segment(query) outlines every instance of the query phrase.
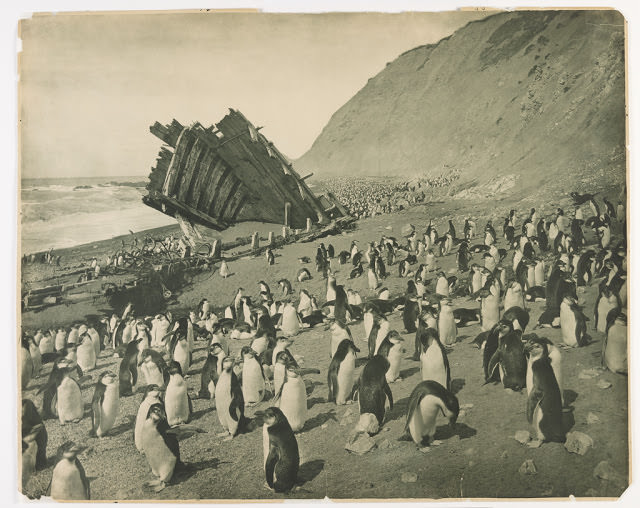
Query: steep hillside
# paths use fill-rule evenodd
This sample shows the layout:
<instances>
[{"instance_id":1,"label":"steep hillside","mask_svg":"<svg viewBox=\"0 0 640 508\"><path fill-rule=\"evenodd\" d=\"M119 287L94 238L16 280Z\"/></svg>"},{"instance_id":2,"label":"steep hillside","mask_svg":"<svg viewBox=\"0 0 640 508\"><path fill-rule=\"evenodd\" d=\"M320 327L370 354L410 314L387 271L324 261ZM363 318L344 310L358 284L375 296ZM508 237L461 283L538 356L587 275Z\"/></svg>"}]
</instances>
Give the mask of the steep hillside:
<instances>
[{"instance_id":1,"label":"steep hillside","mask_svg":"<svg viewBox=\"0 0 640 508\"><path fill-rule=\"evenodd\" d=\"M506 178L523 188L564 177L573 182L606 171L620 181L624 179L625 157L625 114L624 19L617 11L528 11L498 14L469 24L437 44L418 47L403 54L370 80L354 97L335 113L309 151L297 161L296 166L303 173L313 171L320 177L328 175L438 175L452 167L461 171L461 183L479 183Z\"/></svg>"}]
</instances>

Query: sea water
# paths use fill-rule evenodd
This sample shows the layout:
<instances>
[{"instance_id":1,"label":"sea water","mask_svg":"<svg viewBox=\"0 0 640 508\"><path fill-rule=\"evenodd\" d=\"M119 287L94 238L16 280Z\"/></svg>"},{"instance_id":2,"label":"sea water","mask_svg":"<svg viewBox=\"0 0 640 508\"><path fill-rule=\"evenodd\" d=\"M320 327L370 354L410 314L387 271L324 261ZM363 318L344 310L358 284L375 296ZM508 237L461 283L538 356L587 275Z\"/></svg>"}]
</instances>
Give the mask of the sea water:
<instances>
[{"instance_id":1,"label":"sea water","mask_svg":"<svg viewBox=\"0 0 640 508\"><path fill-rule=\"evenodd\" d=\"M66 178L22 179L20 213L22 253L26 254L48 250L69 247L152 228L175 224L175 219L166 215L143 204L142 197L145 193L146 178L142 176L122 177Z\"/></svg>"}]
</instances>

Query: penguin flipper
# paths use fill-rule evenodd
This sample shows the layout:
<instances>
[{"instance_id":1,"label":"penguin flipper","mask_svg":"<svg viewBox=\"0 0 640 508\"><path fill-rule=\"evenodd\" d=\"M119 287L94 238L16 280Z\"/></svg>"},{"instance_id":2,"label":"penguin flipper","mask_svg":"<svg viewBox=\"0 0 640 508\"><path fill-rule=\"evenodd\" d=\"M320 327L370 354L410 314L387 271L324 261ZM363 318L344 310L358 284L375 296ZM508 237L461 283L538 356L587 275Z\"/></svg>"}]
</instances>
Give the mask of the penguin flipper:
<instances>
[{"instance_id":1,"label":"penguin flipper","mask_svg":"<svg viewBox=\"0 0 640 508\"><path fill-rule=\"evenodd\" d=\"M270 488L274 489L274 475L275 467L280 458L278 448L272 445L265 463L265 469L266 481Z\"/></svg>"},{"instance_id":2,"label":"penguin flipper","mask_svg":"<svg viewBox=\"0 0 640 508\"><path fill-rule=\"evenodd\" d=\"M543 395L542 391L541 391L534 386L527 400L527 419L530 424L532 423L535 410L537 406L541 403ZM535 379L534 382L535 385Z\"/></svg>"},{"instance_id":3,"label":"penguin flipper","mask_svg":"<svg viewBox=\"0 0 640 508\"><path fill-rule=\"evenodd\" d=\"M79 460L76 457L75 461L75 465L79 471L80 475L83 485L85 491L86 499L89 500L91 499L90 494L90 484L85 472L85 471Z\"/></svg>"},{"instance_id":4,"label":"penguin flipper","mask_svg":"<svg viewBox=\"0 0 640 508\"><path fill-rule=\"evenodd\" d=\"M501 358L501 354L499 350L494 353L494 354L491 358L488 365L487 370L487 376L484 384L487 384L493 380L494 376L496 370L500 364Z\"/></svg>"},{"instance_id":5,"label":"penguin flipper","mask_svg":"<svg viewBox=\"0 0 640 508\"><path fill-rule=\"evenodd\" d=\"M385 379L384 386L384 391L389 401L391 411L393 408L393 398L391 390L388 384Z\"/></svg>"},{"instance_id":6,"label":"penguin flipper","mask_svg":"<svg viewBox=\"0 0 640 508\"><path fill-rule=\"evenodd\" d=\"M328 389L328 395L327 402L335 402L337 393L338 386L337 375L337 369L333 369L329 368L327 383Z\"/></svg>"}]
</instances>

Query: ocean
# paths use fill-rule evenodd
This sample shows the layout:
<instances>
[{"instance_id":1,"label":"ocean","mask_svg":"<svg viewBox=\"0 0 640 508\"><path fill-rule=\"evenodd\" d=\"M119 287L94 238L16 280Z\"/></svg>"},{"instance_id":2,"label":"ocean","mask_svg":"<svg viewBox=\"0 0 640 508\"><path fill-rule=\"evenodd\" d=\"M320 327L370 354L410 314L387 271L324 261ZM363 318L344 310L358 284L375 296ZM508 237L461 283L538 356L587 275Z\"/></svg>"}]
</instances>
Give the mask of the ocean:
<instances>
[{"instance_id":1,"label":"ocean","mask_svg":"<svg viewBox=\"0 0 640 508\"><path fill-rule=\"evenodd\" d=\"M70 247L129 233L176 223L174 219L159 212L143 204L142 197L145 193L146 178L142 176L121 177L63 178L22 179L20 214L22 253L27 254L46 250Z\"/></svg>"}]
</instances>

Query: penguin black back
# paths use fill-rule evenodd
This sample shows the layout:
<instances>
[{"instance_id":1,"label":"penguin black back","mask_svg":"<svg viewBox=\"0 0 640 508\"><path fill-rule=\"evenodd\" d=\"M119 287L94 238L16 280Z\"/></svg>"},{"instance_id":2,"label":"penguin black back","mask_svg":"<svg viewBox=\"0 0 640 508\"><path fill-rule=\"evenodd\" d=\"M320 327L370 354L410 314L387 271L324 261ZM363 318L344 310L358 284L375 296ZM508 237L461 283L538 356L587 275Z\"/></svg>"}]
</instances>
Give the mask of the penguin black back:
<instances>
[{"instance_id":1,"label":"penguin black back","mask_svg":"<svg viewBox=\"0 0 640 508\"><path fill-rule=\"evenodd\" d=\"M328 402L335 402L338 391L338 374L340 366L349 351L353 351L354 354L360 351L350 339L344 339L339 344L334 354L330 363L327 377L328 393Z\"/></svg>"},{"instance_id":2,"label":"penguin black back","mask_svg":"<svg viewBox=\"0 0 640 508\"><path fill-rule=\"evenodd\" d=\"M372 359L368 361L362 371L359 379L358 396L360 410L360 414L370 413L374 414L381 426L384 418L385 408L385 400L388 398L391 410L393 407L393 398L391 390L386 380L385 375L390 365L388 359L380 355L375 355Z\"/></svg>"},{"instance_id":3,"label":"penguin black back","mask_svg":"<svg viewBox=\"0 0 640 508\"><path fill-rule=\"evenodd\" d=\"M128 342L125 353L119 367L119 392L121 396L126 396L133 395L133 386L137 384L138 370L137 366L138 346L142 339L138 339Z\"/></svg>"},{"instance_id":4,"label":"penguin black back","mask_svg":"<svg viewBox=\"0 0 640 508\"><path fill-rule=\"evenodd\" d=\"M291 490L295 485L299 468L299 451L297 441L292 429L287 419L280 409L275 407L269 407L264 414L264 420L269 442L265 444L265 472L267 484L276 492L286 492Z\"/></svg>"},{"instance_id":5,"label":"penguin black back","mask_svg":"<svg viewBox=\"0 0 640 508\"><path fill-rule=\"evenodd\" d=\"M42 419L36 408L35 404L29 399L22 399L22 406L21 431L22 438L31 434L37 426L42 425L36 436L37 451L36 458L36 469L42 469L46 467L47 463L47 458L46 451L48 439L48 435Z\"/></svg>"}]
</instances>

